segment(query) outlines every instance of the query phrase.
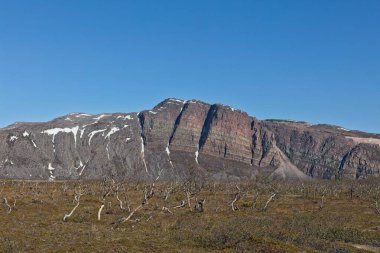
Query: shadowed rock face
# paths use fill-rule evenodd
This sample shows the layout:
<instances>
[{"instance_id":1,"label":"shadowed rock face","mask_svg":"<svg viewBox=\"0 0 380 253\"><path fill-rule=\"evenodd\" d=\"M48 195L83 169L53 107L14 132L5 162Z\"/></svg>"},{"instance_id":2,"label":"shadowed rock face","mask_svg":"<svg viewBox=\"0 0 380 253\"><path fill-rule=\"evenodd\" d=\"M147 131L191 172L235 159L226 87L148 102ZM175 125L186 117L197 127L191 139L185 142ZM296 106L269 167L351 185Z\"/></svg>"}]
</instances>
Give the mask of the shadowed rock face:
<instances>
[{"instance_id":1,"label":"shadowed rock face","mask_svg":"<svg viewBox=\"0 0 380 253\"><path fill-rule=\"evenodd\" d=\"M166 99L151 110L138 113L119 113L95 115L77 113L64 116L45 123L17 123L0 130L0 177L7 178L56 180L65 179L97 179L109 176L122 180L149 180L159 177L165 180L184 180L196 176L220 180L250 179L258 176L266 176L306 180L313 178L321 178L330 179L336 177L359 178L379 175L380 163L380 136L356 131L349 131L329 125L308 125L308 123L273 120L260 121L239 110L219 104L212 105L196 100L185 101L176 99Z\"/></svg>"}]
</instances>

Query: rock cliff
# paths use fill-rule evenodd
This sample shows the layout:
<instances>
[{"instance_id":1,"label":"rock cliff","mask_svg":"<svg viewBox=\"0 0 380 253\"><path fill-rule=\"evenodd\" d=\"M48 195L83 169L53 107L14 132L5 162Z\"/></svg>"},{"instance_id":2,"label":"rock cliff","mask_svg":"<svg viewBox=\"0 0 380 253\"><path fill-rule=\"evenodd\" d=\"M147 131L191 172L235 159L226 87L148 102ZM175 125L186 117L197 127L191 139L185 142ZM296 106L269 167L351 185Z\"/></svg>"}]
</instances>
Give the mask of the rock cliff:
<instances>
[{"instance_id":1,"label":"rock cliff","mask_svg":"<svg viewBox=\"0 0 380 253\"><path fill-rule=\"evenodd\" d=\"M380 136L327 125L312 125L302 122L274 120L259 120L241 111L224 105L216 104L211 105L197 100L166 99L150 110L134 113L118 113L94 115L82 113L74 113L43 123L16 123L0 130L0 177L5 178L58 180L71 179L97 179L110 176L122 180L147 180L159 177L164 180L184 180L196 176L218 180L227 180L250 179L258 176L308 180L314 178L362 178L380 175Z\"/></svg>"}]
</instances>

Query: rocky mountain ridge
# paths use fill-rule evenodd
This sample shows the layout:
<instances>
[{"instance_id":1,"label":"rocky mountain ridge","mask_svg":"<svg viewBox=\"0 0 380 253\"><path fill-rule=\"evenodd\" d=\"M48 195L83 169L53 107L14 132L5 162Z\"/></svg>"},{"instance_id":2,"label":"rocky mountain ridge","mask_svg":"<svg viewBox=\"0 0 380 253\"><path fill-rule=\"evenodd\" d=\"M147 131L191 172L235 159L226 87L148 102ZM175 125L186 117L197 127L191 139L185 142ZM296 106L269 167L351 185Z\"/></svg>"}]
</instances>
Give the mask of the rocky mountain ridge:
<instances>
[{"instance_id":1,"label":"rocky mountain ridge","mask_svg":"<svg viewBox=\"0 0 380 253\"><path fill-rule=\"evenodd\" d=\"M196 176L218 180L227 180L250 179L259 176L306 180L317 178L331 179L336 178L362 178L380 175L380 135L347 130L339 127L327 125L313 125L303 122L280 120L259 120L239 110L220 104L209 104L195 100L166 99L152 109L136 113L119 113L92 115L83 113L74 113L43 123L16 123L0 130L0 177L5 178L58 180L71 179L98 179L109 176L122 180L146 180L158 178L165 180L184 180Z\"/></svg>"}]
</instances>

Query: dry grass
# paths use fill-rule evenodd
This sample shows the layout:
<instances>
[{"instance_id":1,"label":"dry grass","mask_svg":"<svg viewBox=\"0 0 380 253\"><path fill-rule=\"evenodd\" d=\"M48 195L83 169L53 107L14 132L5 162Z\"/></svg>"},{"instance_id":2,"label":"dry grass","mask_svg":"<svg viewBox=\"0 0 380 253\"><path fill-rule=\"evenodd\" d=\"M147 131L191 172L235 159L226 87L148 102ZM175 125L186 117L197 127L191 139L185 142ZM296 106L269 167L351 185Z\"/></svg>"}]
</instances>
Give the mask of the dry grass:
<instances>
[{"instance_id":1,"label":"dry grass","mask_svg":"<svg viewBox=\"0 0 380 253\"><path fill-rule=\"evenodd\" d=\"M0 194L2 202L6 198L12 209L8 214L9 207L3 204L0 210L0 252L376 252L380 247L380 216L372 205L379 194L379 182L322 182L302 184L267 182L258 183L252 182L239 183L241 198L235 203L239 210L233 211L230 205L237 191L236 184L156 184L153 197L125 223L119 223L120 218L128 216L129 211L120 209L115 190L117 184L111 181L103 182L38 182L4 181L0 186ZM119 186L119 196L125 206L129 205L132 210L142 203L145 185L122 183ZM84 190L79 206L66 222L62 220L65 213L69 213L74 206L74 190L80 187ZM186 198L186 191L191 192L192 211L187 205L183 208L173 208ZM197 212L194 208L195 200L205 199L205 211ZM99 222L97 215L104 193L109 193L105 199L105 206ZM268 207L264 212L263 207L273 192L277 193L275 199L269 203ZM167 189L172 189L169 197L165 200ZM161 209L166 206L173 214Z\"/></svg>"}]
</instances>

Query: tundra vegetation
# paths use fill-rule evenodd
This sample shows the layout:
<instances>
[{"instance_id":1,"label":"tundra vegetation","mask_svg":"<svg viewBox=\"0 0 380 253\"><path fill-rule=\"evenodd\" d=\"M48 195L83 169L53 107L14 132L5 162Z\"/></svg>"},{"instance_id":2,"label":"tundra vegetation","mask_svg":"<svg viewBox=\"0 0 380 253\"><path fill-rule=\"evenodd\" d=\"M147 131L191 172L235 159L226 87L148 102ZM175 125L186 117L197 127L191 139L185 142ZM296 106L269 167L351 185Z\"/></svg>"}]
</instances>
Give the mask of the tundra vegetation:
<instances>
[{"instance_id":1,"label":"tundra vegetation","mask_svg":"<svg viewBox=\"0 0 380 253\"><path fill-rule=\"evenodd\" d=\"M110 178L101 181L59 181L53 182L4 180L0 182L0 195L2 202L0 220L0 252L380 252L380 180L291 182L259 180L240 182L209 182L198 179L181 182L120 182Z\"/></svg>"}]
</instances>

